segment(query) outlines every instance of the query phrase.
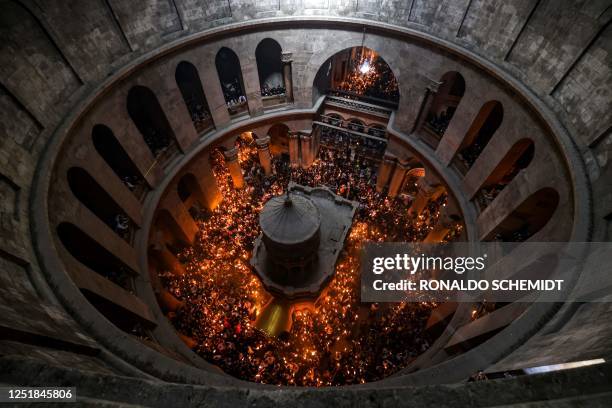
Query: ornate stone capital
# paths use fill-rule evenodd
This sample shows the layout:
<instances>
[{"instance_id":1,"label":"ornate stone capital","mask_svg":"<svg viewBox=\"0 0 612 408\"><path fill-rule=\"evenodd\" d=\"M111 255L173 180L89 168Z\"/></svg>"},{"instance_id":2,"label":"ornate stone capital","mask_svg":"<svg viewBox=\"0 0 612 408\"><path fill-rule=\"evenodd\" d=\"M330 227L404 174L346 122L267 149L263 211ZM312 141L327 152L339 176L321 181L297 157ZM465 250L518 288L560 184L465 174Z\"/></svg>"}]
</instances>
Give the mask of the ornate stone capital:
<instances>
[{"instance_id":1,"label":"ornate stone capital","mask_svg":"<svg viewBox=\"0 0 612 408\"><path fill-rule=\"evenodd\" d=\"M238 159L238 149L235 147L232 148L227 150L223 152L224 157L226 161L226 162L230 162L234 161Z\"/></svg>"},{"instance_id":2,"label":"ornate stone capital","mask_svg":"<svg viewBox=\"0 0 612 408\"><path fill-rule=\"evenodd\" d=\"M255 141L258 148L261 149L267 148L269 144L271 139L270 136L266 136L261 138L256 138Z\"/></svg>"},{"instance_id":3,"label":"ornate stone capital","mask_svg":"<svg viewBox=\"0 0 612 408\"><path fill-rule=\"evenodd\" d=\"M281 62L285 64L287 64L292 62L292 53L288 52L285 52L281 53Z\"/></svg>"},{"instance_id":4,"label":"ornate stone capital","mask_svg":"<svg viewBox=\"0 0 612 408\"><path fill-rule=\"evenodd\" d=\"M426 88L432 93L437 93L439 89L439 88L443 83L444 82L439 82L427 77L426 78Z\"/></svg>"}]
</instances>

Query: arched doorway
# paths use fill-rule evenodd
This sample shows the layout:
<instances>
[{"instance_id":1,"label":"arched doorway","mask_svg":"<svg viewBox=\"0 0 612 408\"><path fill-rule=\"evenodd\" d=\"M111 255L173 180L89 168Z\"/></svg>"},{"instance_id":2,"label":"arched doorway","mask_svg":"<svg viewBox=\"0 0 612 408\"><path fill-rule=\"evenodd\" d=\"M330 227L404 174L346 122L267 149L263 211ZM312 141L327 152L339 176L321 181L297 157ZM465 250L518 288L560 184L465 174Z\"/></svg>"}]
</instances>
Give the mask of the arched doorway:
<instances>
[{"instance_id":1,"label":"arched doorway","mask_svg":"<svg viewBox=\"0 0 612 408\"><path fill-rule=\"evenodd\" d=\"M288 102L287 97L287 81L284 77L281 46L274 39L266 38L259 43L256 49L256 59L262 100L264 107L272 106Z\"/></svg>"},{"instance_id":2,"label":"arched doorway","mask_svg":"<svg viewBox=\"0 0 612 408\"><path fill-rule=\"evenodd\" d=\"M487 145L497 130L501 125L503 120L504 112L502 104L497 101L489 101L483 105L473 121L453 161L454 166L461 174L465 175L473 165Z\"/></svg>"},{"instance_id":3,"label":"arched doorway","mask_svg":"<svg viewBox=\"0 0 612 408\"><path fill-rule=\"evenodd\" d=\"M140 132L146 144L155 158L159 159L163 152L163 160L171 156L179 150L174 133L160 104L156 96L149 88L142 86L135 86L130 89L127 99L127 105L128 113L134 123Z\"/></svg>"},{"instance_id":4,"label":"arched doorway","mask_svg":"<svg viewBox=\"0 0 612 408\"><path fill-rule=\"evenodd\" d=\"M229 113L233 116L242 114L248 111L248 107L242 74L240 62L234 51L226 47L222 47L217 53L215 60L215 64L225 100Z\"/></svg>"},{"instance_id":5,"label":"arched doorway","mask_svg":"<svg viewBox=\"0 0 612 408\"><path fill-rule=\"evenodd\" d=\"M385 60L375 51L366 47L353 47L339 52L327 60L319 69L315 77L313 85L313 104L321 95L329 95L359 100L377 105L395 109L399 103L400 96L398 82L392 70Z\"/></svg>"},{"instance_id":6,"label":"arched doorway","mask_svg":"<svg viewBox=\"0 0 612 408\"><path fill-rule=\"evenodd\" d=\"M100 124L96 124L92 130L92 140L94 147L98 153L127 188L134 193L137 198L141 199L148 190L147 184L139 169L134 163L131 158L116 138L112 130L107 126Z\"/></svg>"},{"instance_id":7,"label":"arched doorway","mask_svg":"<svg viewBox=\"0 0 612 408\"><path fill-rule=\"evenodd\" d=\"M434 150L438 145L450 123L458 107L465 92L465 82L463 77L459 72L452 71L444 74L440 79L440 84L435 94L429 89L424 103L430 105L424 116L423 126L419 129L423 138Z\"/></svg>"},{"instance_id":8,"label":"arched doorway","mask_svg":"<svg viewBox=\"0 0 612 408\"><path fill-rule=\"evenodd\" d=\"M534 142L526 138L518 141L514 144L498 164L475 195L475 199L480 210L483 211L520 172L528 167L534 157L535 151Z\"/></svg>"},{"instance_id":9,"label":"arched doorway","mask_svg":"<svg viewBox=\"0 0 612 408\"><path fill-rule=\"evenodd\" d=\"M202 86L199 74L196 67L192 64L186 61L181 61L177 66L175 73L175 79L191 117L192 121L197 132L202 133L213 128L213 123L208 104Z\"/></svg>"}]
</instances>

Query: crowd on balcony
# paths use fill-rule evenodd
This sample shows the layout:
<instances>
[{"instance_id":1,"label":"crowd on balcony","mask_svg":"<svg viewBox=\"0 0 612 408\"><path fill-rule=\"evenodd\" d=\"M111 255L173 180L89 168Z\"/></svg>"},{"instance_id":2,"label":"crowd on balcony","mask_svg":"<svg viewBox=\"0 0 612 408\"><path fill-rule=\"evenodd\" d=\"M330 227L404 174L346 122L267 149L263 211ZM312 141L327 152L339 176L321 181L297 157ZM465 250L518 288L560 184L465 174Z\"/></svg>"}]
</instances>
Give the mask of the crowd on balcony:
<instances>
[{"instance_id":1,"label":"crowd on balcony","mask_svg":"<svg viewBox=\"0 0 612 408\"><path fill-rule=\"evenodd\" d=\"M186 103L191 116L192 121L197 131L200 132L204 131L212 125L212 120L211 115L207 106L200 102L195 99L186 99Z\"/></svg>"},{"instance_id":2,"label":"crowd on balcony","mask_svg":"<svg viewBox=\"0 0 612 408\"><path fill-rule=\"evenodd\" d=\"M346 152L353 161L358 156L379 159L383 156L387 144L386 142L365 137L361 137L357 135L337 129L321 126L320 129L320 145L339 151Z\"/></svg>"},{"instance_id":3,"label":"crowd on balcony","mask_svg":"<svg viewBox=\"0 0 612 408\"><path fill-rule=\"evenodd\" d=\"M274 86L270 87L270 86L266 84L262 87L261 91L261 95L264 97L285 95L286 91L285 87L281 85Z\"/></svg>"},{"instance_id":4,"label":"crowd on balcony","mask_svg":"<svg viewBox=\"0 0 612 408\"><path fill-rule=\"evenodd\" d=\"M429 113L426 121L426 126L436 134L441 137L445 132L453 116L453 114L447 109L438 114Z\"/></svg>"}]
</instances>

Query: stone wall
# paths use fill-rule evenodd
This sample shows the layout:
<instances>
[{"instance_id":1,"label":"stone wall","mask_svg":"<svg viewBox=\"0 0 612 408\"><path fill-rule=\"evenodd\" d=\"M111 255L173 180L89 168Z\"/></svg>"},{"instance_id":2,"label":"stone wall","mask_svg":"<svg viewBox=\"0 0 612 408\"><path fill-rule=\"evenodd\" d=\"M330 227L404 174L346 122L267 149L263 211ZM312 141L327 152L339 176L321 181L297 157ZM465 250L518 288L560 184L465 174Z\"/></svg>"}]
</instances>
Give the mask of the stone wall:
<instances>
[{"instance_id":1,"label":"stone wall","mask_svg":"<svg viewBox=\"0 0 612 408\"><path fill-rule=\"evenodd\" d=\"M449 71L458 71L466 78L466 92L454 120L431 159L448 166L479 108L488 100L501 100L508 115L492 141L458 187L472 195L497 160L521 137L531 137L536 145L535 167L512 187L515 196L502 199L478 220L481 230L487 230L524 197L542 186L554 186L562 197L557 218L565 220L575 215L574 182L565 158L546 120L530 111L514 89L495 77L508 72L522 89L551 111L569 133L588 167L594 194L594 236L599 239L610 239L608 220L612 212L612 190L609 186L612 109L611 2L529 1L450 1L264 0L252 2L229 0L202 2L187 0L151 0L136 2L126 0L47 2L0 0L0 132L0 191L3 203L0 209L0 258L3 270L11 274L14 285L29 288L32 298L61 309L39 268L31 231L39 235L41 226L31 222L33 212L48 210L53 225L69 217L88 224L91 230L104 230L78 203L66 185L65 172L72 165L85 166L138 220L142 215L141 203L136 203L91 146L91 128L96 124L108 125L153 189L165 179L164 169L156 163L126 111L127 94L133 85L147 86L155 93L170 123L182 153L188 154L214 136L197 135L174 79L175 66L184 59L197 67L216 130L241 130L228 114L214 65L215 54L224 45L234 50L240 59L249 106L250 119L268 120L260 96L254 48L264 38L274 38L285 52L292 52L295 102L291 108L299 118L276 120L288 123L293 130L305 129L312 120L312 83L321 64L338 51L361 44L364 23L367 27L364 45L379 52L397 75L402 99L393 126L418 144L418 134L410 135L428 86ZM40 160L56 160L50 191L49 199L31 194L34 181L51 176L35 172ZM12 313L28 313L38 334L63 340L62 328L50 333L35 322L48 314L15 301ZM540 238L569 236L570 223L555 223ZM231 23L238 31L207 37L206 30L218 30ZM48 142L56 154L52 159L42 155ZM136 249L122 247L123 257L135 257ZM276 122L271 118L268 123L258 123L262 133ZM359 24L347 25L342 19L360 18ZM291 18L312 20L306 28ZM381 24L389 24L395 32L383 32ZM284 23L263 25L268 17ZM244 27L261 22L262 26L253 31ZM41 245L62 247L56 240ZM64 141L67 120L71 132ZM459 56L468 53L472 63ZM70 116L73 109L84 112ZM600 309L592 318L605 314Z\"/></svg>"}]
</instances>

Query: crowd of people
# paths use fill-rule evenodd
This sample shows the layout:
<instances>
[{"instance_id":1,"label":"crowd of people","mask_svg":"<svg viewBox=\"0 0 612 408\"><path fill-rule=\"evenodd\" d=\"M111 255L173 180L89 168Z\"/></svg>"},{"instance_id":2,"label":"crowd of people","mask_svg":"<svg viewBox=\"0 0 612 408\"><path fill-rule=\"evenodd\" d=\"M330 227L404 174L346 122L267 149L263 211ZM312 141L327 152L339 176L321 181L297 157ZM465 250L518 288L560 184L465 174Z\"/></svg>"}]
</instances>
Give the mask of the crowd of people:
<instances>
[{"instance_id":1,"label":"crowd of people","mask_svg":"<svg viewBox=\"0 0 612 408\"><path fill-rule=\"evenodd\" d=\"M231 114L240 113L247 109L246 104L247 104L247 100L242 88L239 78L235 77L229 82L223 84L223 93L226 105Z\"/></svg>"},{"instance_id":2,"label":"crowd of people","mask_svg":"<svg viewBox=\"0 0 612 408\"><path fill-rule=\"evenodd\" d=\"M143 178L135 174L130 175L125 175L121 176L121 180L124 185L140 200L142 199L148 188L146 183Z\"/></svg>"},{"instance_id":3,"label":"crowd of people","mask_svg":"<svg viewBox=\"0 0 612 408\"><path fill-rule=\"evenodd\" d=\"M409 216L410 199L391 199L375 190L377 162L346 149L332 149L321 147L316 162L309 169L293 168L281 156L273 159L273 174L266 177L259 163L255 145L242 141L239 151L239 161L245 175L246 188L238 190L233 188L227 167L220 152L212 155L213 170L224 201L212 213L202 212L199 217L199 233L193 246L180 253L179 258L185 265L186 273L180 276L167 271L159 274L163 283L185 306L170 317L177 330L194 341L199 354L231 375L247 380L271 384L314 386L356 384L377 380L397 372L429 347L430 341L424 328L434 303L405 303L365 304L360 302L359 277L359 252L365 241L418 241L423 239L435 224L445 197L431 203L419 217ZM269 337L254 326L255 319L270 298L249 265L254 240L259 235L258 212L268 199L283 192L290 181L309 186L325 186L341 196L360 203L352 228L336 268L336 272L326 291L317 302L315 310L299 310L294 313L291 331L276 337Z\"/></svg>"},{"instance_id":4,"label":"crowd of people","mask_svg":"<svg viewBox=\"0 0 612 408\"><path fill-rule=\"evenodd\" d=\"M384 141L362 137L340 130L324 126L320 126L320 144L326 148L338 151L344 151L348 152L348 156L352 161L357 157L362 157L379 160L383 157L387 143Z\"/></svg>"},{"instance_id":5,"label":"crowd of people","mask_svg":"<svg viewBox=\"0 0 612 408\"><path fill-rule=\"evenodd\" d=\"M453 116L453 112L449 107L439 114L430 113L426 120L426 124L428 128L441 137L445 132Z\"/></svg>"},{"instance_id":6,"label":"crowd of people","mask_svg":"<svg viewBox=\"0 0 612 408\"><path fill-rule=\"evenodd\" d=\"M272 96L284 95L286 92L285 86L279 85L271 87L269 85L265 84L262 88L261 90L261 94L263 97Z\"/></svg>"},{"instance_id":7,"label":"crowd of people","mask_svg":"<svg viewBox=\"0 0 612 408\"><path fill-rule=\"evenodd\" d=\"M396 79L392 71L385 61L380 56L376 55L370 60L365 60L361 61L348 72L342 82L337 85L336 89L342 91L346 91L360 96L395 102L399 102L399 87ZM365 71L360 70L365 62L369 68Z\"/></svg>"},{"instance_id":8,"label":"crowd of people","mask_svg":"<svg viewBox=\"0 0 612 408\"><path fill-rule=\"evenodd\" d=\"M481 211L488 207L489 205L505 187L505 184L499 183L482 188L476 196L476 200Z\"/></svg>"},{"instance_id":9,"label":"crowd of people","mask_svg":"<svg viewBox=\"0 0 612 408\"><path fill-rule=\"evenodd\" d=\"M144 141L148 146L155 157L161 154L164 150L168 148L172 141L170 135L157 131L152 125L144 130L143 135Z\"/></svg>"},{"instance_id":10,"label":"crowd of people","mask_svg":"<svg viewBox=\"0 0 612 408\"><path fill-rule=\"evenodd\" d=\"M198 133L202 132L211 127L212 125L212 118L210 113L208 107L199 101L194 98L186 99L186 103L191 116L192 121Z\"/></svg>"}]
</instances>

